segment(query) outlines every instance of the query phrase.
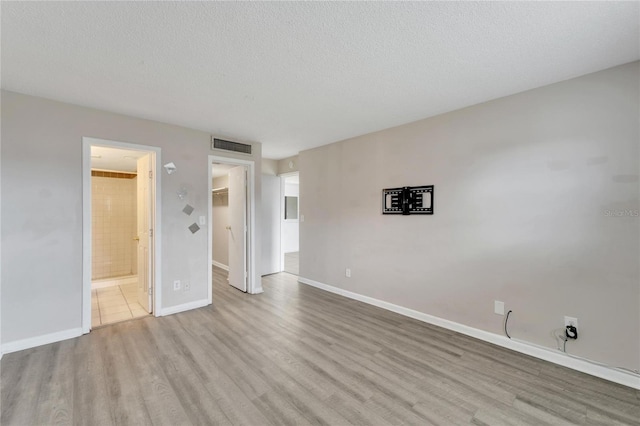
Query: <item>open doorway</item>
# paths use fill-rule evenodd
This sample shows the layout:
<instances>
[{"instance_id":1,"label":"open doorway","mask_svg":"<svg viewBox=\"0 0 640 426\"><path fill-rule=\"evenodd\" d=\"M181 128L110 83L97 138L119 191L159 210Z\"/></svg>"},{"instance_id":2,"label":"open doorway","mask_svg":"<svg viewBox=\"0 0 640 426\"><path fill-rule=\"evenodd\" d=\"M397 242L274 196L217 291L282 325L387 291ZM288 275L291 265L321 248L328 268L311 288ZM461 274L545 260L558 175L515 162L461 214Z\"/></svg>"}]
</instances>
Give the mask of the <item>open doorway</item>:
<instances>
[{"instance_id":1,"label":"open doorway","mask_svg":"<svg viewBox=\"0 0 640 426\"><path fill-rule=\"evenodd\" d=\"M210 156L210 182L211 188L210 211L210 236L211 282L225 282L241 291L249 293L257 293L261 291L255 284L254 275L254 202L253 180L254 172L254 162L250 161L220 157ZM211 302L213 292L211 287L210 298Z\"/></svg>"},{"instance_id":2,"label":"open doorway","mask_svg":"<svg viewBox=\"0 0 640 426\"><path fill-rule=\"evenodd\" d=\"M295 275L299 275L299 172L294 172L281 175L281 207L282 205L281 213L281 254L282 270Z\"/></svg>"},{"instance_id":3,"label":"open doorway","mask_svg":"<svg viewBox=\"0 0 640 426\"><path fill-rule=\"evenodd\" d=\"M89 317L91 328L149 315L154 313L153 293L156 275L156 250L154 234L156 218L156 151L138 148L140 146L85 138L85 157L85 166L89 169L83 171L83 191L85 198L83 204L84 232L83 239L84 245L83 330Z\"/></svg>"}]
</instances>

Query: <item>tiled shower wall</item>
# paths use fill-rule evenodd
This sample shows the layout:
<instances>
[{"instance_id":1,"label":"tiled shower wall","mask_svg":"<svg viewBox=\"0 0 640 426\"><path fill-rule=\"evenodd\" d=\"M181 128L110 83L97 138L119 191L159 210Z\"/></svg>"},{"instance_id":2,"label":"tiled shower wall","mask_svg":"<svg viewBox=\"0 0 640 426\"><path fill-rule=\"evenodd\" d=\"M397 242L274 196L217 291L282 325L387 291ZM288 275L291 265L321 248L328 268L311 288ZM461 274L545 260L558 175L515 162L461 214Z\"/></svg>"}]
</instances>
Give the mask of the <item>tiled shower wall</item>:
<instances>
[{"instance_id":1,"label":"tiled shower wall","mask_svg":"<svg viewBox=\"0 0 640 426\"><path fill-rule=\"evenodd\" d=\"M137 233L136 226L137 180L135 175L120 173L98 172L92 171L92 280L131 275L137 273L137 243L134 239Z\"/></svg>"}]
</instances>

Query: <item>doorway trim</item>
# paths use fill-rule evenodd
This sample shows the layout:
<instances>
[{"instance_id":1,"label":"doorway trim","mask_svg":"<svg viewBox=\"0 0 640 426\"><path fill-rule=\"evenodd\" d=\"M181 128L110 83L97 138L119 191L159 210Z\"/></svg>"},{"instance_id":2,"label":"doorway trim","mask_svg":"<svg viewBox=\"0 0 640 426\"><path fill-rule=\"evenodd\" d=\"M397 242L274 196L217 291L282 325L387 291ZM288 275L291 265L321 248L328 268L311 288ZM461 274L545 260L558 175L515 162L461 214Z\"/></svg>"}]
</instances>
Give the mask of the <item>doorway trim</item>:
<instances>
[{"instance_id":1,"label":"doorway trim","mask_svg":"<svg viewBox=\"0 0 640 426\"><path fill-rule=\"evenodd\" d=\"M248 171L247 187L248 193L247 207L248 213L248 244L249 246L247 263L248 271L247 293L252 294L258 294L263 292L262 286L256 279L256 251L255 204L255 161L239 159L214 155L209 155L208 158L208 256L209 259L208 278L209 285L208 290L208 304L213 303L213 226L212 220L213 210L212 204L213 200L212 192L213 186L213 170L212 166L214 162L247 167Z\"/></svg>"},{"instance_id":2,"label":"doorway trim","mask_svg":"<svg viewBox=\"0 0 640 426\"><path fill-rule=\"evenodd\" d=\"M82 144L82 244L83 248L82 263L83 276L82 283L82 334L91 332L91 277L92 255L91 178L91 146L98 146L143 151L153 153L155 158L153 178L154 186L154 200L152 204L153 236L153 255L151 261L153 265L153 278L152 287L153 295L152 299L154 316L159 316L162 308L161 285L161 260L161 207L161 148L157 147L88 137L82 137Z\"/></svg>"},{"instance_id":3,"label":"doorway trim","mask_svg":"<svg viewBox=\"0 0 640 426\"><path fill-rule=\"evenodd\" d=\"M284 217L286 209L285 198L286 178L295 176L299 176L299 171L296 171L279 174L278 176L280 179L280 218L279 216L280 224L280 270L281 272L285 271L285 259L284 244L283 245L284 238L285 226L286 221ZM300 216L300 198L298 194L298 218L296 221L298 224L298 228L299 230ZM298 245L299 243L299 235L298 237Z\"/></svg>"}]
</instances>

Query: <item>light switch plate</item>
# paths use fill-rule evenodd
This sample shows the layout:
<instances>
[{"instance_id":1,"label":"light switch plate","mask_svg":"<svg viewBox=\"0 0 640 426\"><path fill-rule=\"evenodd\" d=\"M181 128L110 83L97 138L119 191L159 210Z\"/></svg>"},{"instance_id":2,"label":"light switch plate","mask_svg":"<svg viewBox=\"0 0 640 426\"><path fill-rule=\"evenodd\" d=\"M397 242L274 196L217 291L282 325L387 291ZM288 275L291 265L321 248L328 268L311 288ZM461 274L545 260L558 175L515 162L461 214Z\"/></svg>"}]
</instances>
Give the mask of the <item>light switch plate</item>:
<instances>
[{"instance_id":1,"label":"light switch plate","mask_svg":"<svg viewBox=\"0 0 640 426\"><path fill-rule=\"evenodd\" d=\"M495 300L497 301L494 301L494 313L500 315L504 315L505 307L505 306L504 302Z\"/></svg>"}]
</instances>

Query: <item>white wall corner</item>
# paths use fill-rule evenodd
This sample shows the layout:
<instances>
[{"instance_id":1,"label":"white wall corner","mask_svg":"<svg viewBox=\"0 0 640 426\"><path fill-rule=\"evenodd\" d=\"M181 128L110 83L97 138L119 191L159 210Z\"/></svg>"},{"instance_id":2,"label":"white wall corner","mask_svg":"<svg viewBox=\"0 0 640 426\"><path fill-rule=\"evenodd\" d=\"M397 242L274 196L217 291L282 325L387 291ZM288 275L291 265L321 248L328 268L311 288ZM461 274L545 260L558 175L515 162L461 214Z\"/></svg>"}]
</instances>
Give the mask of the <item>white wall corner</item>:
<instances>
[{"instance_id":1,"label":"white wall corner","mask_svg":"<svg viewBox=\"0 0 640 426\"><path fill-rule=\"evenodd\" d=\"M82 327L75 328L29 338L5 343L2 344L2 354L6 354L48 344L62 341L81 336L83 333Z\"/></svg>"},{"instance_id":2,"label":"white wall corner","mask_svg":"<svg viewBox=\"0 0 640 426\"><path fill-rule=\"evenodd\" d=\"M640 376L614 368L595 364L589 360L572 357L564 353L530 343L508 338L504 336L482 330L441 318L366 296L302 277L298 277L298 282L304 284L397 313L414 319L450 330L527 355L578 371L616 383L640 390Z\"/></svg>"}]
</instances>

